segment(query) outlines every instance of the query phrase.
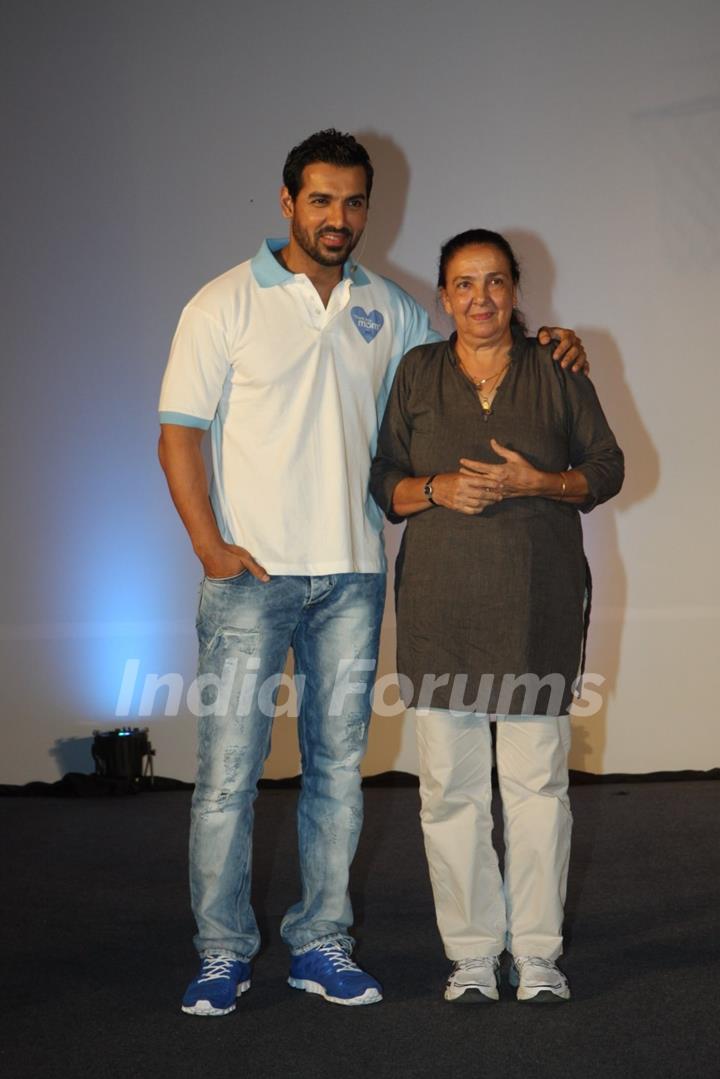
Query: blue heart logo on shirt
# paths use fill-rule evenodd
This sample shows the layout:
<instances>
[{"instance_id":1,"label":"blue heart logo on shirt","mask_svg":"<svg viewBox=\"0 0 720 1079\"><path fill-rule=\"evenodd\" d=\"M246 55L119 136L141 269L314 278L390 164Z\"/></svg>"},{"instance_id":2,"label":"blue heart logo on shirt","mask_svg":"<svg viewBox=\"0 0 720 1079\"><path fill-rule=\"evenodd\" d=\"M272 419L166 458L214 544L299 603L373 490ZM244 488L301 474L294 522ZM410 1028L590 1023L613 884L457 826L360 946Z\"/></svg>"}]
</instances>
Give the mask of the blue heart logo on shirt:
<instances>
[{"instance_id":1,"label":"blue heart logo on shirt","mask_svg":"<svg viewBox=\"0 0 720 1079\"><path fill-rule=\"evenodd\" d=\"M384 317L379 311L375 310L367 312L361 307L357 306L351 309L351 316L356 327L366 342L370 343L378 334L384 323Z\"/></svg>"}]
</instances>

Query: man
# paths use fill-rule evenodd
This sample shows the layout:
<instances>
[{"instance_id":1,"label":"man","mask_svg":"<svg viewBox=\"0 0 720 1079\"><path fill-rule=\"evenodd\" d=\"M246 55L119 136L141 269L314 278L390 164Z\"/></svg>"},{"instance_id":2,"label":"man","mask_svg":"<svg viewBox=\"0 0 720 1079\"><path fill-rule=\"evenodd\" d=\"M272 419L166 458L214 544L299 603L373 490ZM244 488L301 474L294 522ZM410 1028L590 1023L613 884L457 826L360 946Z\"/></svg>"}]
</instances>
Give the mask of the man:
<instances>
[{"instance_id":1,"label":"man","mask_svg":"<svg viewBox=\"0 0 720 1079\"><path fill-rule=\"evenodd\" d=\"M197 782L193 799L190 846L191 894L202 968L182 999L185 1013L220 1016L234 1010L236 997L250 987L251 963L259 947L259 933L249 900L253 811L257 783L269 750L273 706L267 685L276 686L292 646L300 701L298 720L303 779L297 810L302 894L282 921L281 934L291 951L290 985L349 1006L382 1000L380 984L353 962L348 877L363 818L359 767L366 745L373 669L376 663L385 587L382 518L367 492L371 452L397 362L410 347L436 338L425 311L397 286L349 260L366 224L373 172L366 150L351 137L331 130L312 135L289 153L279 203L291 229L288 241L266 240L256 256L206 285L183 309L161 390L159 453L173 499L205 571L198 618L199 673L218 690L199 722ZM214 483L209 501L200 441L211 430ZM557 331L565 364L583 353L571 331Z\"/></svg>"}]
</instances>

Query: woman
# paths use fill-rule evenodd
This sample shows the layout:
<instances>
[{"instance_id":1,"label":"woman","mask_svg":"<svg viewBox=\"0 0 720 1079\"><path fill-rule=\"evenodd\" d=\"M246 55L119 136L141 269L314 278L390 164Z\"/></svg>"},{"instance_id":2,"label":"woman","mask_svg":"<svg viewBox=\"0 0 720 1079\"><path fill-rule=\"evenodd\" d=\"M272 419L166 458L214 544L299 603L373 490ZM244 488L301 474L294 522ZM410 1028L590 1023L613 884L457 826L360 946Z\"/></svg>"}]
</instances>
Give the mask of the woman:
<instances>
[{"instance_id":1,"label":"woman","mask_svg":"<svg viewBox=\"0 0 720 1079\"><path fill-rule=\"evenodd\" d=\"M401 360L383 421L371 481L372 495L392 521L408 520L396 566L398 668L405 705L415 710L420 766L421 817L439 928L448 958L454 962L444 999L462 1002L498 1000L499 958L506 948L513 958L509 976L520 1001L555 1002L570 999L567 980L554 963L562 951L562 925L571 832L567 764L570 735L568 711L583 649L588 581L579 516L617 493L623 481L623 458L588 378L568 373L550 360L550 350L526 335L516 305L519 270L512 248L501 234L477 229L455 236L442 247L438 283L441 302L457 328L449 341L415 348ZM503 881L492 844L490 719L497 719L497 768L504 815L505 861Z\"/></svg>"}]
</instances>

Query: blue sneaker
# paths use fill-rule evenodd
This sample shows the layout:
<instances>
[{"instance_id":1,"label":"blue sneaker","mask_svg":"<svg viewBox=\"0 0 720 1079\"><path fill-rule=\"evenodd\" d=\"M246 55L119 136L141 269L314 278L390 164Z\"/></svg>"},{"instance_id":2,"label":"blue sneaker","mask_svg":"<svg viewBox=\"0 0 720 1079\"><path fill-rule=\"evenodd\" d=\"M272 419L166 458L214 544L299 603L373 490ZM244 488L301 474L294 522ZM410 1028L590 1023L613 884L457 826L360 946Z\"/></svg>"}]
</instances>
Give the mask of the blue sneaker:
<instances>
[{"instance_id":1,"label":"blue sneaker","mask_svg":"<svg viewBox=\"0 0 720 1079\"><path fill-rule=\"evenodd\" d=\"M219 1016L227 1014L235 1010L237 997L250 988L250 964L221 955L208 955L203 958L199 975L189 984L182 1002L182 1011L189 1014L205 1016Z\"/></svg>"},{"instance_id":2,"label":"blue sneaker","mask_svg":"<svg viewBox=\"0 0 720 1079\"><path fill-rule=\"evenodd\" d=\"M378 982L356 965L339 941L332 940L324 943L304 953L292 957L288 983L292 987L321 995L329 1002L345 1005L363 1005L382 1001L382 991Z\"/></svg>"}]
</instances>

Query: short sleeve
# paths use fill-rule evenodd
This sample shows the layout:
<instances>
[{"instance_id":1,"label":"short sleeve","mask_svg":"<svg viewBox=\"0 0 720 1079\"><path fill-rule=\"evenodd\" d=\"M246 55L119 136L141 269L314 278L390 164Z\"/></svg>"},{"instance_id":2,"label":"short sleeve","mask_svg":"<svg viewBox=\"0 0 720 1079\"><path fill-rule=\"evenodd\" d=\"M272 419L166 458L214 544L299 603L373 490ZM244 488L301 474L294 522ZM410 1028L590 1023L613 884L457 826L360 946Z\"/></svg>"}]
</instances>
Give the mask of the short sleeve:
<instances>
[{"instance_id":1,"label":"short sleeve","mask_svg":"<svg viewBox=\"0 0 720 1079\"><path fill-rule=\"evenodd\" d=\"M171 423L208 429L213 420L230 368L226 338L222 327L199 307L189 304L182 313L172 344L161 387L159 407L160 423Z\"/></svg>"},{"instance_id":2,"label":"short sleeve","mask_svg":"<svg viewBox=\"0 0 720 1079\"><path fill-rule=\"evenodd\" d=\"M389 521L399 523L405 519L394 512L392 502L394 489L401 480L413 475L410 459L410 445L412 430L406 406L410 389L410 371L407 356L400 363L392 386L379 433L377 449L371 468L370 493Z\"/></svg>"},{"instance_id":3,"label":"short sleeve","mask_svg":"<svg viewBox=\"0 0 720 1079\"><path fill-rule=\"evenodd\" d=\"M417 346L428 344L434 344L443 340L442 336L432 329L427 311L399 286L388 279L384 279L389 292L389 297L394 313L394 321L397 328L394 334L392 352L377 399L378 421L383 415L387 404L391 386L402 357Z\"/></svg>"},{"instance_id":4,"label":"short sleeve","mask_svg":"<svg viewBox=\"0 0 720 1079\"><path fill-rule=\"evenodd\" d=\"M436 343L444 339L431 327L429 315L426 310L410 297L406 295L408 311L405 323L402 350L403 354L420 345Z\"/></svg>"}]
</instances>

